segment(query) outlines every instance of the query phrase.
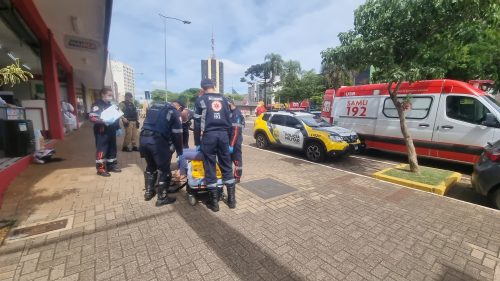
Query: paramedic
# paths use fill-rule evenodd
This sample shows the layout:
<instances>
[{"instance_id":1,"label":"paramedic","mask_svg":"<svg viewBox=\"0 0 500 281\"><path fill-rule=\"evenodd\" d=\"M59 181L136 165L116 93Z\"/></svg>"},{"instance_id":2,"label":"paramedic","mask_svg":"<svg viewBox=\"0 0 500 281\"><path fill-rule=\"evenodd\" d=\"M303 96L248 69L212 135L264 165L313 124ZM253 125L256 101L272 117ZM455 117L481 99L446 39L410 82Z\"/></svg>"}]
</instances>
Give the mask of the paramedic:
<instances>
[{"instance_id":1,"label":"paramedic","mask_svg":"<svg viewBox=\"0 0 500 281\"><path fill-rule=\"evenodd\" d=\"M109 172L121 172L121 170L118 166L116 157L117 153L116 135L119 128L120 130L119 119L110 124L104 122L100 117L101 113L106 109L112 106L111 102L113 99L113 93L111 89L105 87L100 92L101 99L97 100L92 106L89 115L89 119L94 125L93 129L96 143L96 164L97 174L101 176L107 177L111 176Z\"/></svg>"},{"instance_id":2,"label":"paramedic","mask_svg":"<svg viewBox=\"0 0 500 281\"><path fill-rule=\"evenodd\" d=\"M200 150L200 144L204 159L205 182L209 191L209 200L208 207L216 213L219 209L219 191L217 187L216 166L216 161L221 170L223 183L226 185L228 192L228 206L234 205L230 199L234 200L235 196L235 181L232 173L231 160L229 150L229 136L231 128L230 109L227 101L221 94L216 92L214 82L208 78L201 81L201 86L205 93L197 99L196 103L194 116L196 125L195 128L195 143L197 150Z\"/></svg>"},{"instance_id":3,"label":"paramedic","mask_svg":"<svg viewBox=\"0 0 500 281\"><path fill-rule=\"evenodd\" d=\"M182 134L181 120L178 111L168 103L164 105L154 104L148 109L140 135L140 150L141 157L145 158L147 166L144 173L145 183L145 190L144 199L147 201L151 200L156 194L155 189L156 180L158 179L158 194L156 204L158 206L174 203L176 198L168 196L168 187L170 186L171 176L170 166L172 154L173 153L170 149L169 142L172 141L180 161L183 161Z\"/></svg>"},{"instance_id":4,"label":"paramedic","mask_svg":"<svg viewBox=\"0 0 500 281\"><path fill-rule=\"evenodd\" d=\"M242 143L243 139L242 132L245 124L245 120L240 110L236 106L234 100L229 100L229 104L231 111L231 116L232 128L230 138L230 150L232 163L234 164L234 176L237 183L239 183L241 178L243 165L242 164Z\"/></svg>"}]
</instances>

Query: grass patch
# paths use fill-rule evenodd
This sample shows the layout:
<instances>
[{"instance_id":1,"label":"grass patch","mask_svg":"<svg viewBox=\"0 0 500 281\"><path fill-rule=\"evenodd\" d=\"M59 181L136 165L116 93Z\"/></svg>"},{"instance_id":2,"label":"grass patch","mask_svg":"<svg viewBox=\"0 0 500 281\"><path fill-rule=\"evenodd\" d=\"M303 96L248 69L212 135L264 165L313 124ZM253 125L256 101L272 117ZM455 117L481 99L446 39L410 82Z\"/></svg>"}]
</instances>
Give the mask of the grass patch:
<instances>
[{"instance_id":1,"label":"grass patch","mask_svg":"<svg viewBox=\"0 0 500 281\"><path fill-rule=\"evenodd\" d=\"M396 168L391 169L383 173L385 175L403 179L421 183L431 185L438 185L453 174L453 172L449 171L432 168L420 166L420 174L412 173L409 169L409 165L405 165L404 167Z\"/></svg>"}]
</instances>

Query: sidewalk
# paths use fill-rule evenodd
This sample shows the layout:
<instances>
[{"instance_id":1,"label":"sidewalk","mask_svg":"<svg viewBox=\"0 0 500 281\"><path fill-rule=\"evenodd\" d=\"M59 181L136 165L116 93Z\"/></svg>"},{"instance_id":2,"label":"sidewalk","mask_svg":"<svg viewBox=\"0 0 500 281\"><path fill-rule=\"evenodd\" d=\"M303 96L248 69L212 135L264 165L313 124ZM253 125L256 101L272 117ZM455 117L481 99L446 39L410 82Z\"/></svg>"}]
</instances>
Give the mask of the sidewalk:
<instances>
[{"instance_id":1,"label":"sidewalk","mask_svg":"<svg viewBox=\"0 0 500 281\"><path fill-rule=\"evenodd\" d=\"M500 280L500 212L362 177L249 146L244 147L244 179L237 192L238 208L232 211L223 203L220 212L212 213L202 204L190 207L183 190L177 195L178 201L172 205L156 208L153 201L143 202L143 162L137 153L119 153L119 160L124 172L105 179L95 175L94 158L94 142L90 126L86 125L56 146L57 154L63 161L42 165L32 165L10 185L0 211L0 219L16 219L19 226L68 218L67 229L49 233L29 239L9 241L0 247L0 280L337 280Z\"/></svg>"}]
</instances>

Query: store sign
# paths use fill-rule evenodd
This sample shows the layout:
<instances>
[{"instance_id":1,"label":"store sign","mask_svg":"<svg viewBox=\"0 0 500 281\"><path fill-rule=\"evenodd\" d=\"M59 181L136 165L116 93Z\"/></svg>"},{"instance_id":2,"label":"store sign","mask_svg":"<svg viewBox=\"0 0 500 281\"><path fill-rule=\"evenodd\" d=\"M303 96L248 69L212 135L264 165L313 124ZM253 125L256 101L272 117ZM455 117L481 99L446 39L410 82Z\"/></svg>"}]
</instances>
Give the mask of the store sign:
<instances>
[{"instance_id":1,"label":"store sign","mask_svg":"<svg viewBox=\"0 0 500 281\"><path fill-rule=\"evenodd\" d=\"M65 40L65 45L67 48L74 49L90 51L96 51L99 47L100 43L97 41L90 39L79 37L67 35L66 34L64 38Z\"/></svg>"}]
</instances>

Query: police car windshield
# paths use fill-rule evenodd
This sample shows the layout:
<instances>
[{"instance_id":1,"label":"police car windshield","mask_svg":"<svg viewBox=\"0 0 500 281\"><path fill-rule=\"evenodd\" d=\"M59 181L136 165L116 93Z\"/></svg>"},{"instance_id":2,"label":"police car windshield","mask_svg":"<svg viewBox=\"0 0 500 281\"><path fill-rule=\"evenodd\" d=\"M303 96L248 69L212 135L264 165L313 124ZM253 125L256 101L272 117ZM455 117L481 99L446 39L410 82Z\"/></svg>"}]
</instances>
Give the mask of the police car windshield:
<instances>
[{"instance_id":1,"label":"police car windshield","mask_svg":"<svg viewBox=\"0 0 500 281\"><path fill-rule=\"evenodd\" d=\"M319 117L312 115L307 115L303 116L296 116L307 125L311 127L328 127L332 126L330 124Z\"/></svg>"},{"instance_id":2,"label":"police car windshield","mask_svg":"<svg viewBox=\"0 0 500 281\"><path fill-rule=\"evenodd\" d=\"M492 106L499 112L500 112L500 103L494 98L489 95L487 95L485 96L488 103Z\"/></svg>"}]
</instances>

